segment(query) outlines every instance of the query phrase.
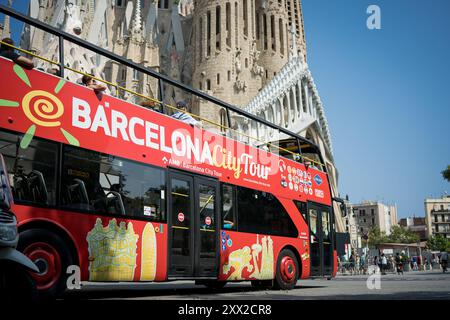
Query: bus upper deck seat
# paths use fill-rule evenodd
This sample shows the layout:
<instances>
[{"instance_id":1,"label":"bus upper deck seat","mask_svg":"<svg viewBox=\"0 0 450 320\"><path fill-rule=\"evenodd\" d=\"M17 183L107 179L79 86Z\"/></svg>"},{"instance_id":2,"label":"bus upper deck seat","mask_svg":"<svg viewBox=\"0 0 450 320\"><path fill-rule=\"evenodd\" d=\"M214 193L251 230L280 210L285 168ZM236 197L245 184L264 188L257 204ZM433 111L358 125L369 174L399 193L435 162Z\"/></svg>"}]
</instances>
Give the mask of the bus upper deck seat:
<instances>
[{"instance_id":1,"label":"bus upper deck seat","mask_svg":"<svg viewBox=\"0 0 450 320\"><path fill-rule=\"evenodd\" d=\"M28 176L29 191L33 202L40 203L48 205L48 192L43 174L39 171L37 170L33 170Z\"/></svg>"},{"instance_id":2,"label":"bus upper deck seat","mask_svg":"<svg viewBox=\"0 0 450 320\"><path fill-rule=\"evenodd\" d=\"M89 210L90 208L89 199L88 195L84 181L80 179L74 178L72 184L66 185L67 191L67 205L74 208L85 210Z\"/></svg>"},{"instance_id":3,"label":"bus upper deck seat","mask_svg":"<svg viewBox=\"0 0 450 320\"><path fill-rule=\"evenodd\" d=\"M14 187L13 188L13 194L16 201L25 201L48 205L48 191L43 174L37 170L33 170L28 174L21 173L14 175L13 180Z\"/></svg>"}]
</instances>

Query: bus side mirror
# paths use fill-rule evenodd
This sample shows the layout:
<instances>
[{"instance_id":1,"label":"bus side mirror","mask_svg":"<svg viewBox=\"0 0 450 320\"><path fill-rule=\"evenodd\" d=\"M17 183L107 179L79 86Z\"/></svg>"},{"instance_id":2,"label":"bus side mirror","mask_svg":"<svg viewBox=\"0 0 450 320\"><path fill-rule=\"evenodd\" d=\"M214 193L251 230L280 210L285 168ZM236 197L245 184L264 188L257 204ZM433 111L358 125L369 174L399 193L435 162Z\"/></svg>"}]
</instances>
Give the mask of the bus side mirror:
<instances>
[{"instance_id":1,"label":"bus side mirror","mask_svg":"<svg viewBox=\"0 0 450 320\"><path fill-rule=\"evenodd\" d=\"M347 212L346 207L344 204L340 204L341 213L342 217L346 217L347 216Z\"/></svg>"},{"instance_id":2,"label":"bus side mirror","mask_svg":"<svg viewBox=\"0 0 450 320\"><path fill-rule=\"evenodd\" d=\"M346 217L347 215L346 207L345 203L343 199L337 197L333 197L332 200L339 203L341 211L341 215L342 217Z\"/></svg>"}]
</instances>

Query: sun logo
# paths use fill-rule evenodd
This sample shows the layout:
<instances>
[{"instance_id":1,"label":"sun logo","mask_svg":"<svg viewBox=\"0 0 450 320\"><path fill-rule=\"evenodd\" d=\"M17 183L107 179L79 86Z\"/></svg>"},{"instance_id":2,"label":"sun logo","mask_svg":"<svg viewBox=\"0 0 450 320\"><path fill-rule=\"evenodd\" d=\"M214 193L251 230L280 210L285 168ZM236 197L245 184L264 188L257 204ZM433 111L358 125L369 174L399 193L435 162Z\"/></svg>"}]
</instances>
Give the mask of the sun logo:
<instances>
[{"instance_id":1,"label":"sun logo","mask_svg":"<svg viewBox=\"0 0 450 320\"><path fill-rule=\"evenodd\" d=\"M54 94L41 90L32 90L23 96L21 103L15 101L0 99L0 106L7 107L21 107L25 115L32 123L27 130L20 143L21 148L26 149L32 140L36 131L36 126L47 127L47 128L52 127L56 128L61 126L61 122L59 120L64 113L64 106L60 99ZM16 75L28 86L32 88L29 78L23 68L16 64L12 67ZM68 132L62 128L59 129L70 145L80 146L80 144L78 140ZM65 80L61 78L54 90L55 94L59 93L65 84Z\"/></svg>"}]
</instances>

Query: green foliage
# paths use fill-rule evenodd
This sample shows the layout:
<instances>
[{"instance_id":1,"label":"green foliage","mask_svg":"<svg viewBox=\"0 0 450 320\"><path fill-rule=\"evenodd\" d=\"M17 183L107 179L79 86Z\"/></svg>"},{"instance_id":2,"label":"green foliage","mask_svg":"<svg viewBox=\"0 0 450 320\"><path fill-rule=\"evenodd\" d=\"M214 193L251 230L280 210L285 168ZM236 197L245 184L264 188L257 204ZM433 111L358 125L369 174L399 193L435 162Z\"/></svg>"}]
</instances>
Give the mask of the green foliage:
<instances>
[{"instance_id":1,"label":"green foliage","mask_svg":"<svg viewBox=\"0 0 450 320\"><path fill-rule=\"evenodd\" d=\"M450 240L445 238L441 235L436 235L438 236L432 236L427 242L427 248L433 251L450 251Z\"/></svg>"},{"instance_id":2,"label":"green foliage","mask_svg":"<svg viewBox=\"0 0 450 320\"><path fill-rule=\"evenodd\" d=\"M377 249L380 244L385 243L416 243L420 240L417 234L411 231L400 226L393 226L391 229L391 234L388 236L385 232L381 232L378 227L374 227L369 230L368 239L368 247Z\"/></svg>"},{"instance_id":3,"label":"green foliage","mask_svg":"<svg viewBox=\"0 0 450 320\"><path fill-rule=\"evenodd\" d=\"M368 237L368 244L369 248L373 248L377 249L380 244L384 243L389 242L388 237L385 232L381 232L379 228L378 227L374 227L369 230Z\"/></svg>"},{"instance_id":4,"label":"green foliage","mask_svg":"<svg viewBox=\"0 0 450 320\"><path fill-rule=\"evenodd\" d=\"M389 242L398 243L415 243L419 242L420 239L418 235L411 231L407 229L400 226L393 226L391 229L391 233L388 238L389 238Z\"/></svg>"},{"instance_id":5,"label":"green foliage","mask_svg":"<svg viewBox=\"0 0 450 320\"><path fill-rule=\"evenodd\" d=\"M441 172L444 179L450 182L450 165L448 165L446 169Z\"/></svg>"}]
</instances>

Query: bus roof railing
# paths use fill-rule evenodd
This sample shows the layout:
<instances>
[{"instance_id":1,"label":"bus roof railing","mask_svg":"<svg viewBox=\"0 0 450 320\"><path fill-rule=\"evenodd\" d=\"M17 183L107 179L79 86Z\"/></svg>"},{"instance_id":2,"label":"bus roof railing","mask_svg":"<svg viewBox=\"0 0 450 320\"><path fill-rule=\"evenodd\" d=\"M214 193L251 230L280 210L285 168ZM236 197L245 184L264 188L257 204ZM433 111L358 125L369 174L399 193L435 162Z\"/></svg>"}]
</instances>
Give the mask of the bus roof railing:
<instances>
[{"instance_id":1,"label":"bus roof railing","mask_svg":"<svg viewBox=\"0 0 450 320\"><path fill-rule=\"evenodd\" d=\"M231 111L263 125L269 127L296 139L300 142L305 142L312 146L317 150L321 163L305 157L300 154L299 155L307 160L320 165L324 167L326 173L326 166L324 166L323 159L320 150L316 144L303 137L288 130L230 104L191 87L149 68L143 66L109 51L95 45L80 38L70 34L10 8L5 5L0 4L0 12L13 18L49 33L53 34L59 38L59 62L53 61L39 56L31 52L14 46L14 48L52 64L57 64L60 68L60 76L64 78L64 69L80 74L87 75L87 74L64 65L64 40L68 41L121 64L143 73L159 80L160 91L162 87L162 83L167 83L183 90L193 95L225 108L227 114L228 124L231 125L230 112ZM163 108L166 106L174 110L178 109L165 103L138 93L105 80L89 75L93 78L130 93L155 102L161 103ZM226 129L234 131L251 139L268 144L272 144L269 142L265 142L238 131L227 126ZM206 119L201 119L220 127L223 126ZM199 116L189 113L190 115L199 118Z\"/></svg>"}]
</instances>

